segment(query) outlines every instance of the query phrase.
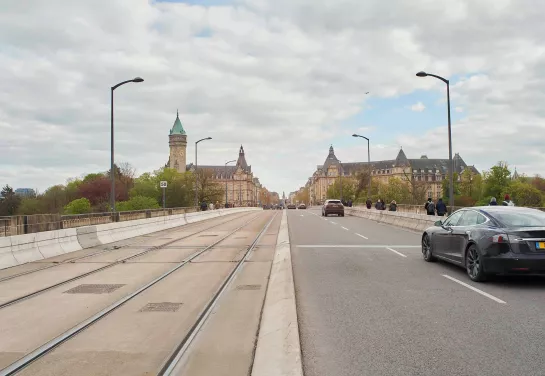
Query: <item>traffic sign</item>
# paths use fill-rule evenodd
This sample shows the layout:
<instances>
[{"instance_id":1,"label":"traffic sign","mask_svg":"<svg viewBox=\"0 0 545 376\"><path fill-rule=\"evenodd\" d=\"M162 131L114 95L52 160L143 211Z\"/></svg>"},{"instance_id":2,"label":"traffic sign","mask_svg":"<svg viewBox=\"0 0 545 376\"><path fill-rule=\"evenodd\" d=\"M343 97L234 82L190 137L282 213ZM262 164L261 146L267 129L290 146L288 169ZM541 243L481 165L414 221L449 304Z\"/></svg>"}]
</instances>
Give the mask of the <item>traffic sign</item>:
<instances>
[{"instance_id":1,"label":"traffic sign","mask_svg":"<svg viewBox=\"0 0 545 376\"><path fill-rule=\"evenodd\" d=\"M160 181L160 188L166 188L167 186L167 181Z\"/></svg>"}]
</instances>

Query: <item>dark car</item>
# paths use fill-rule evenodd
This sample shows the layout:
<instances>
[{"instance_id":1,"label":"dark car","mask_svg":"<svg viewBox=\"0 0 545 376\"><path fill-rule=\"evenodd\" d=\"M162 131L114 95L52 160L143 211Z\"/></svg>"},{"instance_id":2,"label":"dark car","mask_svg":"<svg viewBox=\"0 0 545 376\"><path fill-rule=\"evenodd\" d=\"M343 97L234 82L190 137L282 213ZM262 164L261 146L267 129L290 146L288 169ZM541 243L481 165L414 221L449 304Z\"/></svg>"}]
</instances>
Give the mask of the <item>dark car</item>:
<instances>
[{"instance_id":1,"label":"dark car","mask_svg":"<svg viewBox=\"0 0 545 376\"><path fill-rule=\"evenodd\" d=\"M464 267L470 279L474 281L484 281L487 276L495 274L545 274L545 212L534 209L517 207L492 206L461 209L455 212L443 221L438 221L431 227L425 230L422 237L422 251L424 260L430 262L439 259Z\"/></svg>"},{"instance_id":2,"label":"dark car","mask_svg":"<svg viewBox=\"0 0 545 376\"><path fill-rule=\"evenodd\" d=\"M296 209L296 205L294 204L288 204L287 207L287 209Z\"/></svg>"},{"instance_id":3,"label":"dark car","mask_svg":"<svg viewBox=\"0 0 545 376\"><path fill-rule=\"evenodd\" d=\"M299 204L298 209L306 209L306 205L304 203L300 203L302 204Z\"/></svg>"},{"instance_id":4,"label":"dark car","mask_svg":"<svg viewBox=\"0 0 545 376\"><path fill-rule=\"evenodd\" d=\"M322 216L326 216L326 217L331 214L336 214L340 216L344 217L344 207L341 201L339 200L326 200L322 208Z\"/></svg>"}]
</instances>

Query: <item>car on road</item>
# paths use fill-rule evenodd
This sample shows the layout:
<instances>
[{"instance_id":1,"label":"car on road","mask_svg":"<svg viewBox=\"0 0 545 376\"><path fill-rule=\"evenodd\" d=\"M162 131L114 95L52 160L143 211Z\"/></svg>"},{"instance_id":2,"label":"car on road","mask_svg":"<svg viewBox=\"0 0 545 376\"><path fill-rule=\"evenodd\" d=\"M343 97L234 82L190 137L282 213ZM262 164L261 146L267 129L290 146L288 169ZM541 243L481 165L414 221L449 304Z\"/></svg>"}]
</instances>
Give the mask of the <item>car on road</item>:
<instances>
[{"instance_id":1,"label":"car on road","mask_svg":"<svg viewBox=\"0 0 545 376\"><path fill-rule=\"evenodd\" d=\"M463 267L471 280L478 282L486 280L488 276L496 274L545 274L545 212L530 208L501 206L487 206L461 209L453 213L443 221L437 221L434 225L425 230L422 236L422 252L424 260L430 262L439 259Z\"/></svg>"},{"instance_id":2,"label":"car on road","mask_svg":"<svg viewBox=\"0 0 545 376\"><path fill-rule=\"evenodd\" d=\"M298 209L306 209L306 205L304 203L300 203L302 204L299 204Z\"/></svg>"},{"instance_id":3,"label":"car on road","mask_svg":"<svg viewBox=\"0 0 545 376\"><path fill-rule=\"evenodd\" d=\"M294 204L288 204L287 207L287 209L296 209L296 205Z\"/></svg>"},{"instance_id":4,"label":"car on road","mask_svg":"<svg viewBox=\"0 0 545 376\"><path fill-rule=\"evenodd\" d=\"M344 207L341 201L342 200L337 200L331 199L325 201L323 206L322 207L322 216L328 216L331 214L337 214L335 215L340 216L344 217Z\"/></svg>"}]
</instances>

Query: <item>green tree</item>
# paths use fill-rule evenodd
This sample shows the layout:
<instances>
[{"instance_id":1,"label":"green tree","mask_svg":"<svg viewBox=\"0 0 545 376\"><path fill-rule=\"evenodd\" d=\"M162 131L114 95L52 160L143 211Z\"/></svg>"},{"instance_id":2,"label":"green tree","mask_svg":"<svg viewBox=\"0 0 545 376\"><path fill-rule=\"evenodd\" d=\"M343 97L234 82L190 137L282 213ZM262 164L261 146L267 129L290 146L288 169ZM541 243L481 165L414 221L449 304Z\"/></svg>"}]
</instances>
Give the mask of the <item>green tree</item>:
<instances>
[{"instance_id":1,"label":"green tree","mask_svg":"<svg viewBox=\"0 0 545 376\"><path fill-rule=\"evenodd\" d=\"M0 201L0 216L10 216L15 215L21 203L21 197L15 194L13 188L6 184L0 192L1 196L3 197Z\"/></svg>"},{"instance_id":2,"label":"green tree","mask_svg":"<svg viewBox=\"0 0 545 376\"><path fill-rule=\"evenodd\" d=\"M18 206L17 215L28 215L41 214L45 213L43 202L40 198L23 198L19 207Z\"/></svg>"},{"instance_id":3,"label":"green tree","mask_svg":"<svg viewBox=\"0 0 545 376\"><path fill-rule=\"evenodd\" d=\"M134 180L134 185L130 192L130 198L140 196L152 198L156 199L162 195L161 191L159 187L159 180L156 176L149 173L145 173L140 176Z\"/></svg>"},{"instance_id":4,"label":"green tree","mask_svg":"<svg viewBox=\"0 0 545 376\"><path fill-rule=\"evenodd\" d=\"M116 203L117 211L131 211L136 210L155 209L160 207L156 199L152 197L136 196L131 198L127 201Z\"/></svg>"},{"instance_id":5,"label":"green tree","mask_svg":"<svg viewBox=\"0 0 545 376\"><path fill-rule=\"evenodd\" d=\"M337 178L334 183L329 187L326 193L327 199L341 199L341 185L342 187L342 199L346 201L351 200L355 201L356 193L356 186L353 180L349 178L343 178L341 184Z\"/></svg>"},{"instance_id":6,"label":"green tree","mask_svg":"<svg viewBox=\"0 0 545 376\"><path fill-rule=\"evenodd\" d=\"M510 194L512 200L517 206L538 207L542 207L544 199L544 194L534 186L532 184L526 183L519 181L513 181L509 187L509 191L504 191L501 197L504 197L505 194Z\"/></svg>"},{"instance_id":7,"label":"green tree","mask_svg":"<svg viewBox=\"0 0 545 376\"><path fill-rule=\"evenodd\" d=\"M447 174L442 182L442 184L443 200L447 203L449 202L450 194L450 183L448 174ZM453 175L453 188L454 198L456 201L456 197L461 195L462 192L461 187L461 181L459 181L459 174L455 172Z\"/></svg>"},{"instance_id":8,"label":"green tree","mask_svg":"<svg viewBox=\"0 0 545 376\"><path fill-rule=\"evenodd\" d=\"M85 198L81 198L72 201L65 206L64 209L64 213L67 214L82 214L89 213L91 210L91 204L89 200Z\"/></svg>"},{"instance_id":9,"label":"green tree","mask_svg":"<svg viewBox=\"0 0 545 376\"><path fill-rule=\"evenodd\" d=\"M197 172L199 189L198 194L199 198L199 203L201 202L214 203L218 201L221 201L225 193L224 187L216 182L213 178L213 171L209 170L201 170ZM185 178L189 181L192 181L196 176L193 174Z\"/></svg>"},{"instance_id":10,"label":"green tree","mask_svg":"<svg viewBox=\"0 0 545 376\"><path fill-rule=\"evenodd\" d=\"M502 192L506 192L509 191L509 186L511 182L511 173L506 162L498 162L498 164L492 167L490 171L486 171L483 173L484 179L484 195L487 200L491 197L494 197L499 200L502 196L501 197Z\"/></svg>"},{"instance_id":11,"label":"green tree","mask_svg":"<svg viewBox=\"0 0 545 376\"><path fill-rule=\"evenodd\" d=\"M395 177L393 177L388 180L388 183L382 184L380 196L381 194L382 199L389 203L394 199L398 204L403 203L409 203L411 200L411 196L408 183L400 179Z\"/></svg>"},{"instance_id":12,"label":"green tree","mask_svg":"<svg viewBox=\"0 0 545 376\"><path fill-rule=\"evenodd\" d=\"M91 173L89 174L88 174L84 177L82 182L85 183L91 182L92 181L98 178L102 178L106 176L104 173Z\"/></svg>"}]
</instances>

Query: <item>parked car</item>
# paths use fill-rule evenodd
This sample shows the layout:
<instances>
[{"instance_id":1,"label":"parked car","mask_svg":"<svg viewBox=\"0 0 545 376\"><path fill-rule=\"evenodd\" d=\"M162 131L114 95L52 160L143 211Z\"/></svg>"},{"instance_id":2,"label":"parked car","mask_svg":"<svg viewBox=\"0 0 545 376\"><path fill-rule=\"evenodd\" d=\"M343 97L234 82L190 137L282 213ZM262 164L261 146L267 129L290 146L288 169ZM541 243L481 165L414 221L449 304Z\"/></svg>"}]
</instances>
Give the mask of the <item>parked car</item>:
<instances>
[{"instance_id":1,"label":"parked car","mask_svg":"<svg viewBox=\"0 0 545 376\"><path fill-rule=\"evenodd\" d=\"M430 262L438 259L446 261L465 268L467 274L471 280L478 282L486 280L487 276L494 274L545 274L545 212L529 208L502 206L487 206L461 209L455 212L443 221L438 221L431 227L425 230L422 236L422 251L424 260Z\"/></svg>"},{"instance_id":2,"label":"parked car","mask_svg":"<svg viewBox=\"0 0 545 376\"><path fill-rule=\"evenodd\" d=\"M287 205L287 209L296 209L296 205L295 204L291 204L291 203Z\"/></svg>"},{"instance_id":3,"label":"parked car","mask_svg":"<svg viewBox=\"0 0 545 376\"><path fill-rule=\"evenodd\" d=\"M302 204L299 204L298 209L306 209L306 205L304 203L300 203Z\"/></svg>"},{"instance_id":4,"label":"parked car","mask_svg":"<svg viewBox=\"0 0 545 376\"><path fill-rule=\"evenodd\" d=\"M344 207L341 201L339 200L326 200L322 208L322 216L326 216L326 217L331 214L336 214L340 216L344 217Z\"/></svg>"}]
</instances>

